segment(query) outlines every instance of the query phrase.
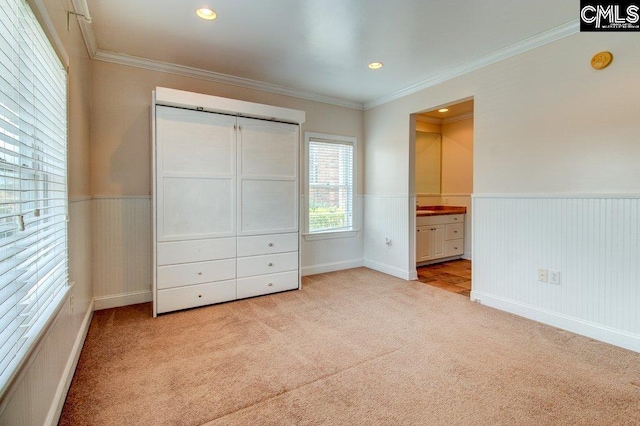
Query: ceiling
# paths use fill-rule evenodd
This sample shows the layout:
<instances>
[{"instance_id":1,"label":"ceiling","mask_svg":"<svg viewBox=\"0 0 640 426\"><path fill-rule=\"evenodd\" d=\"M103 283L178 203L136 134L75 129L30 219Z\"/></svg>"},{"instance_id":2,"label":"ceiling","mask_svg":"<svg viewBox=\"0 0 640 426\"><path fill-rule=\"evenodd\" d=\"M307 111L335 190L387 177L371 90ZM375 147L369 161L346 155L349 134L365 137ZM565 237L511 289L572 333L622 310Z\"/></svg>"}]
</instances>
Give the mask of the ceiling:
<instances>
[{"instance_id":1,"label":"ceiling","mask_svg":"<svg viewBox=\"0 0 640 426\"><path fill-rule=\"evenodd\" d=\"M299 97L322 96L362 107L439 77L466 65L495 57L497 52L513 50L524 40L569 27L576 33L578 3L574 1L540 0L482 0L400 0L396 1L352 0L86 0L92 20L91 26L98 52L142 58L228 76L240 83L264 85L267 90L284 89ZM214 9L219 17L207 22L196 17L195 9L204 5ZM384 62L384 68L373 71L366 67L370 61Z\"/></svg>"},{"instance_id":2,"label":"ceiling","mask_svg":"<svg viewBox=\"0 0 640 426\"><path fill-rule=\"evenodd\" d=\"M474 103L473 99L449 105L445 105L441 107L448 109L444 112L440 112L439 108L429 111L421 113L419 115L432 118L444 120L454 118L454 117L465 116L473 114L474 108Z\"/></svg>"}]
</instances>

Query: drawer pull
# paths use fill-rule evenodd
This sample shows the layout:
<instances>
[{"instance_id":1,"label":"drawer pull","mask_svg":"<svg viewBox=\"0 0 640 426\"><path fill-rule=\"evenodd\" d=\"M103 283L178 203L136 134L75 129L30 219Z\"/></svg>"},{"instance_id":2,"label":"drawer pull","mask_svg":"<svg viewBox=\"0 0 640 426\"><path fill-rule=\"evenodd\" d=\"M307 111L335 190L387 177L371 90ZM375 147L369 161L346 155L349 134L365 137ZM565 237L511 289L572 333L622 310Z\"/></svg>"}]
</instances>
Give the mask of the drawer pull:
<instances>
[{"instance_id":1,"label":"drawer pull","mask_svg":"<svg viewBox=\"0 0 640 426\"><path fill-rule=\"evenodd\" d=\"M459 249L457 248L459 247L454 247L455 250Z\"/></svg>"},{"instance_id":2,"label":"drawer pull","mask_svg":"<svg viewBox=\"0 0 640 426\"><path fill-rule=\"evenodd\" d=\"M201 276L202 274L202 272L198 272L198 275Z\"/></svg>"},{"instance_id":3,"label":"drawer pull","mask_svg":"<svg viewBox=\"0 0 640 426\"><path fill-rule=\"evenodd\" d=\"M270 242L269 244L268 242L268 246L270 247L273 247L274 244Z\"/></svg>"},{"instance_id":4,"label":"drawer pull","mask_svg":"<svg viewBox=\"0 0 640 426\"><path fill-rule=\"evenodd\" d=\"M273 286L273 283L268 283L268 286L271 287Z\"/></svg>"},{"instance_id":5,"label":"drawer pull","mask_svg":"<svg viewBox=\"0 0 640 426\"><path fill-rule=\"evenodd\" d=\"M456 231L458 230L454 231L454 233L459 233Z\"/></svg>"},{"instance_id":6,"label":"drawer pull","mask_svg":"<svg viewBox=\"0 0 640 426\"><path fill-rule=\"evenodd\" d=\"M268 265L269 267L273 266L273 263L270 262Z\"/></svg>"},{"instance_id":7,"label":"drawer pull","mask_svg":"<svg viewBox=\"0 0 640 426\"><path fill-rule=\"evenodd\" d=\"M201 296L203 295L198 295L199 298L203 297Z\"/></svg>"}]
</instances>

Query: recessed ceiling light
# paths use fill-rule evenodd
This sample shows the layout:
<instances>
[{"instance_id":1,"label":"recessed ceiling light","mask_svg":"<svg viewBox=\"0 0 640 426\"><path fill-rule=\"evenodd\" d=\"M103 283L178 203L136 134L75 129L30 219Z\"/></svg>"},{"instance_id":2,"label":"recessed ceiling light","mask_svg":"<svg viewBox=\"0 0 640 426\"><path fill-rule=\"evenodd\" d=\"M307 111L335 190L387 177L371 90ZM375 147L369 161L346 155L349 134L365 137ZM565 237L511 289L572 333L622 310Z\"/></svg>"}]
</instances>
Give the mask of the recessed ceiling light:
<instances>
[{"instance_id":1,"label":"recessed ceiling light","mask_svg":"<svg viewBox=\"0 0 640 426\"><path fill-rule=\"evenodd\" d=\"M383 63L381 62L372 62L368 64L368 67L371 69L379 69L383 67Z\"/></svg>"},{"instance_id":2,"label":"recessed ceiling light","mask_svg":"<svg viewBox=\"0 0 640 426\"><path fill-rule=\"evenodd\" d=\"M449 111L448 108L441 108L443 109L439 109L438 112L443 113L445 113Z\"/></svg>"},{"instance_id":3,"label":"recessed ceiling light","mask_svg":"<svg viewBox=\"0 0 640 426\"><path fill-rule=\"evenodd\" d=\"M203 8L196 9L196 15L202 19L207 20L213 20L217 18L217 16L216 12L208 8Z\"/></svg>"}]
</instances>

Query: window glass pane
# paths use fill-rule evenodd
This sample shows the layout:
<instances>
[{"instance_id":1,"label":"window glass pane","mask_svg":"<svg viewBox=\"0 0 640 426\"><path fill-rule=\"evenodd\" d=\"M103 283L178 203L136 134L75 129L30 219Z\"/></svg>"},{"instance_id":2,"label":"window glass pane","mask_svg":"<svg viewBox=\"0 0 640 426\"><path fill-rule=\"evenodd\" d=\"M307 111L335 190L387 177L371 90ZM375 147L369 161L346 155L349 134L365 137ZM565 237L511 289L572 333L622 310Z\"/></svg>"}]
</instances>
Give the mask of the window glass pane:
<instances>
[{"instance_id":1,"label":"window glass pane","mask_svg":"<svg viewBox=\"0 0 640 426\"><path fill-rule=\"evenodd\" d=\"M349 144L326 142L311 140L308 145L309 165L309 232L320 232L334 230L352 229L353 224L353 145Z\"/></svg>"}]
</instances>

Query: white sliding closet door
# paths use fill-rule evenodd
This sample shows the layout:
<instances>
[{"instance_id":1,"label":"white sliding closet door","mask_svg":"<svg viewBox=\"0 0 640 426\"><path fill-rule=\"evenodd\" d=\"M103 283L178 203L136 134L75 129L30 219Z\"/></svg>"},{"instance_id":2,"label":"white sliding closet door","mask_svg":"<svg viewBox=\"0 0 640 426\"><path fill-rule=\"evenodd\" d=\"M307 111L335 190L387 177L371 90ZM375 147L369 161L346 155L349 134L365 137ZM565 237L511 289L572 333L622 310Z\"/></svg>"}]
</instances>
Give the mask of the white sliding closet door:
<instances>
[{"instance_id":1,"label":"white sliding closet door","mask_svg":"<svg viewBox=\"0 0 640 426\"><path fill-rule=\"evenodd\" d=\"M299 129L297 125L244 118L238 118L239 136L238 175L239 179L238 188L240 199L238 213L238 235L251 235L271 233L298 232L298 167L299 145Z\"/></svg>"},{"instance_id":2,"label":"white sliding closet door","mask_svg":"<svg viewBox=\"0 0 640 426\"><path fill-rule=\"evenodd\" d=\"M156 108L157 130L157 210L158 242L234 236L236 231L236 132L235 128L236 117L161 106Z\"/></svg>"}]
</instances>

